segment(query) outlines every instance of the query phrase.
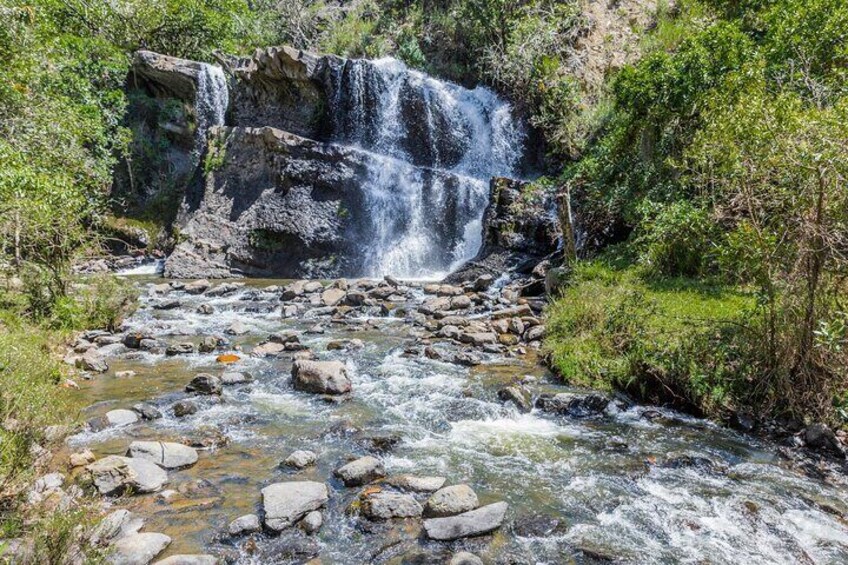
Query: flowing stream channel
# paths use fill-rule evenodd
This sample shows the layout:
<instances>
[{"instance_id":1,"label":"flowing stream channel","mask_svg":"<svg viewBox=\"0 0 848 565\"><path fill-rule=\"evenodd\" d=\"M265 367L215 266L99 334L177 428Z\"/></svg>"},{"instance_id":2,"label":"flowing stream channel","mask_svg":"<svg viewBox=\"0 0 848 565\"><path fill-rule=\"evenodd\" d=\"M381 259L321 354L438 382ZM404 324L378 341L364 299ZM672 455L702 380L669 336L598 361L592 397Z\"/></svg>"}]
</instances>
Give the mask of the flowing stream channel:
<instances>
[{"instance_id":1,"label":"flowing stream channel","mask_svg":"<svg viewBox=\"0 0 848 565\"><path fill-rule=\"evenodd\" d=\"M430 358L422 352L428 344L446 359L466 346L433 336L413 313L426 297L420 284L399 289L391 299L395 307L325 308L309 294L282 302L281 287L289 281L251 280L224 293L189 294L151 277L135 277L143 295L140 308L125 324L124 332L142 331L165 344L199 343L204 336L224 336L228 341L213 352L166 356L161 350L140 351L117 344L107 346L109 370L79 384L91 418L144 401L160 410L162 418L72 436L68 449L90 448L99 456L124 454L131 440L189 441L209 446L191 468L170 471L167 492L116 498L114 504L145 517L145 530L165 533L174 540L163 555L209 552L236 563L319 563L447 563L454 552L468 549L488 563L843 563L848 562L848 492L843 476L831 472L815 478L780 456L778 447L667 409L614 400L599 414L581 418L552 414L536 408L525 414L498 399L497 390L520 380L536 398L542 393L583 392L563 385L538 364L534 348L476 348L480 364L469 366ZM377 455L390 477L400 474L442 476L451 484L470 484L483 504L504 500L510 505L503 526L492 534L450 542L428 541L417 518L372 522L354 511L362 488L346 488L332 473L353 456ZM230 520L261 509L260 489L274 482L310 480L328 484L330 494L321 531L311 537L294 527L277 536L261 534L231 539L225 531ZM256 358L250 352L271 333L291 329L319 359L343 361L352 381L352 393L346 402L328 402L320 396L294 390L291 381L292 353ZM224 387L221 398L188 394L183 388L199 372L220 375L224 370L250 373L254 382ZM493 287L465 314L471 321L487 319L492 310L506 307ZM281 461L298 448L316 452L317 464L300 472L280 466ZM175 418L173 405L187 398L197 403L197 413ZM362 347L333 349L332 341L360 339ZM230 352L240 359L226 367L215 359ZM294 306L298 315L284 318L284 310Z\"/></svg>"}]
</instances>

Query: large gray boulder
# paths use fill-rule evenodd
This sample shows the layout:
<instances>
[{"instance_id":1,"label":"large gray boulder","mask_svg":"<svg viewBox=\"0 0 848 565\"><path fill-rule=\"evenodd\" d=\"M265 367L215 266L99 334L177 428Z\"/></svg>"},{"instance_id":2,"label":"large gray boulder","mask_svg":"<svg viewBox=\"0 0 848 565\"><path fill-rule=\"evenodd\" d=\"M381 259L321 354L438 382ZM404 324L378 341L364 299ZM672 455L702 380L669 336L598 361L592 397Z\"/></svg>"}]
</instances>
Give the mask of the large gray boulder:
<instances>
[{"instance_id":1,"label":"large gray boulder","mask_svg":"<svg viewBox=\"0 0 848 565\"><path fill-rule=\"evenodd\" d=\"M336 395L348 393L351 389L351 382L347 375L345 365L337 361L323 361L295 360L292 369L292 380L295 389L307 392Z\"/></svg>"},{"instance_id":2,"label":"large gray boulder","mask_svg":"<svg viewBox=\"0 0 848 565\"><path fill-rule=\"evenodd\" d=\"M196 96L198 79L202 69L202 63L194 61L164 55L150 51L140 50L135 53L133 60L133 72L139 77L145 80L152 89L162 96L173 97L194 103Z\"/></svg>"},{"instance_id":3,"label":"large gray boulder","mask_svg":"<svg viewBox=\"0 0 848 565\"><path fill-rule=\"evenodd\" d=\"M291 526L308 513L322 507L329 499L328 488L322 483L307 481L295 481L272 484L262 490L262 502L265 515L264 521L267 528L276 531L281 531Z\"/></svg>"},{"instance_id":4,"label":"large gray boulder","mask_svg":"<svg viewBox=\"0 0 848 565\"><path fill-rule=\"evenodd\" d=\"M112 550L108 557L108 562L112 565L147 565L171 543L171 537L160 533L138 533L118 539L112 546Z\"/></svg>"},{"instance_id":5,"label":"large gray boulder","mask_svg":"<svg viewBox=\"0 0 848 565\"><path fill-rule=\"evenodd\" d=\"M135 441L130 444L128 454L131 457L150 461L166 469L176 469L190 466L196 463L198 459L198 454L195 449L185 445L171 442L139 441Z\"/></svg>"},{"instance_id":6,"label":"large gray boulder","mask_svg":"<svg viewBox=\"0 0 848 565\"><path fill-rule=\"evenodd\" d=\"M424 528L428 537L435 540L446 541L482 535L494 531L502 525L508 506L506 502L499 502L454 516L428 519L424 521Z\"/></svg>"},{"instance_id":7,"label":"large gray boulder","mask_svg":"<svg viewBox=\"0 0 848 565\"><path fill-rule=\"evenodd\" d=\"M87 466L87 471L91 474L94 484L102 495L117 494L129 489L136 493L147 493L159 491L168 481L168 473L154 463L145 460L118 456L107 456Z\"/></svg>"}]
</instances>

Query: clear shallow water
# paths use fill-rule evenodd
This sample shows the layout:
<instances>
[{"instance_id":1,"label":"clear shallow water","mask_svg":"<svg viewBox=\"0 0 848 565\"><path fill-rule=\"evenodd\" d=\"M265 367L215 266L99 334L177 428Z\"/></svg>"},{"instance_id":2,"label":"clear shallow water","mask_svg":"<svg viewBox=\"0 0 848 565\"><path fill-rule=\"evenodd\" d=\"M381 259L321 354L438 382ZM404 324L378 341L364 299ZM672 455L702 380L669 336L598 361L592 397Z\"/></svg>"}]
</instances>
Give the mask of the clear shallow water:
<instances>
[{"instance_id":1,"label":"clear shallow water","mask_svg":"<svg viewBox=\"0 0 848 565\"><path fill-rule=\"evenodd\" d=\"M353 400L336 405L290 388L290 359L251 359L245 352L271 332L286 329L305 331L317 320L281 320L279 295L248 286L232 295L218 299L173 292L166 297L144 297L142 308L127 322L130 328L153 328L165 342L198 341L203 335L220 334L237 319L247 325L251 332L232 341L244 349L243 359L228 369L252 373L257 382L224 390L223 403L199 398L200 412L180 420L171 415L172 404L189 396L181 391L196 372L222 373L213 353L171 357L144 354L138 359L113 358L109 373L81 383L92 416L142 400L155 404L166 415L162 420L71 438L71 448L89 446L99 455L123 452L132 440L142 438L176 439L214 433L228 437L228 445L204 453L192 469L170 472L171 488L180 492L167 503L153 494L120 501L148 518L147 531L161 531L175 538L167 554L213 551L247 563L275 562L265 552L280 556L280 548L309 542L300 532L290 532L278 539L258 539L256 552L218 536L230 520L258 509L261 487L280 480L305 479L329 482L332 495L318 541L322 563L410 562L416 554L431 556L416 563L442 562L452 549L468 548L492 563L592 563L602 556L628 563L838 563L848 562L848 494L843 478L811 479L779 457L775 448L710 423L661 409L666 419L651 422L640 416L648 407L610 408L602 418L577 420L541 413L521 414L497 401L496 390L515 379L529 378L533 393L567 391L529 358L489 357L475 369L403 354L420 330L394 318L361 318L341 323L325 322L326 334L300 336L321 358L345 361L353 382ZM345 511L361 490L344 488L331 474L352 455L364 455L371 435L396 434L402 441L382 457L389 474L445 475L449 484L469 483L484 503L505 500L510 504L506 525L495 535L447 545L423 541L416 521L374 526ZM319 465L299 474L278 468L279 462L295 449L310 449L319 454ZM362 338L365 348L350 352L325 350L330 339ZM150 310L151 304L175 297L182 302L180 310ZM207 317L193 312L200 303L212 304L217 313ZM136 370L135 377L116 378L115 371ZM688 464L683 457L708 459L709 463Z\"/></svg>"}]
</instances>

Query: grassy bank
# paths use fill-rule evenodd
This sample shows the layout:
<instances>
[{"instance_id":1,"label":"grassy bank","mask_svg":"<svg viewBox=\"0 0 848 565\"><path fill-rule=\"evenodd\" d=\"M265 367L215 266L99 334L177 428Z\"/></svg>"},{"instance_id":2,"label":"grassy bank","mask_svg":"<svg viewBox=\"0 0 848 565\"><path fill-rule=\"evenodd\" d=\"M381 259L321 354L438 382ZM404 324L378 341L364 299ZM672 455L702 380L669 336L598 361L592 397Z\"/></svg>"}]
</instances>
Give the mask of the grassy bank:
<instances>
[{"instance_id":1,"label":"grassy bank","mask_svg":"<svg viewBox=\"0 0 848 565\"><path fill-rule=\"evenodd\" d=\"M693 412L719 417L734 409L764 405L771 401L766 391L753 387L751 362L754 351L752 320L756 320L757 301L752 294L736 287L711 283L702 279L676 278L655 279L645 276L641 268L625 258L609 253L598 259L580 263L575 271L572 283L549 308L549 331L546 343L555 370L569 382L605 389L623 389L645 400L660 403L670 403Z\"/></svg>"}]
</instances>

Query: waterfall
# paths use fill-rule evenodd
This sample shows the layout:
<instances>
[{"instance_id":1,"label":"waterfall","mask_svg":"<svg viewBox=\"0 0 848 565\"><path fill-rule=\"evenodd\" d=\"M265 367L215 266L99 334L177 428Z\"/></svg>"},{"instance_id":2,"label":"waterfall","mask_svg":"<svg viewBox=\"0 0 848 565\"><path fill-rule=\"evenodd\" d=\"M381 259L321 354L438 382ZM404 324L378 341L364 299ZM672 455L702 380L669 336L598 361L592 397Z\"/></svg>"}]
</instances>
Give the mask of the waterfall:
<instances>
[{"instance_id":1,"label":"waterfall","mask_svg":"<svg viewBox=\"0 0 848 565\"><path fill-rule=\"evenodd\" d=\"M225 117L229 102L229 95L226 77L222 69L215 65L202 63L198 75L196 99L195 103L196 113L196 152L201 152L206 140L206 133L210 127L217 125L224 125Z\"/></svg>"},{"instance_id":2,"label":"waterfall","mask_svg":"<svg viewBox=\"0 0 848 565\"><path fill-rule=\"evenodd\" d=\"M515 176L515 168L522 154L524 130L512 117L511 106L485 87L470 90L408 69L399 61L388 58L373 61L347 60L340 64L333 72L333 137L337 142L353 145L368 152L368 175L363 189L371 223L371 240L365 259L365 275L378 276L389 274L409 278L438 278L474 256L481 245L482 217L489 198L489 180L494 176Z\"/></svg>"}]
</instances>

